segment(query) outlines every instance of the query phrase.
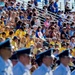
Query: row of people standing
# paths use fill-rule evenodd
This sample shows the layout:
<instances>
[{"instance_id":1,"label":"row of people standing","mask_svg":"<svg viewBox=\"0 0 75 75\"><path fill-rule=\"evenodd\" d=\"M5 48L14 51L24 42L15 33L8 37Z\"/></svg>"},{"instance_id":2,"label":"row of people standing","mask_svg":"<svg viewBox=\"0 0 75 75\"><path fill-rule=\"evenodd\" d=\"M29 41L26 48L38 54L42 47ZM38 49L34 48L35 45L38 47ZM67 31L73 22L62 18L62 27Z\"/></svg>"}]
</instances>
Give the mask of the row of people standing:
<instances>
[{"instance_id":1,"label":"row of people standing","mask_svg":"<svg viewBox=\"0 0 75 75\"><path fill-rule=\"evenodd\" d=\"M0 43L0 68L1 66L0 71L0 75L31 75L30 71L29 70L31 66L30 65L32 54L31 53L31 49L29 48L22 48L15 52L14 55L17 57L18 61L14 67L13 66L10 60L9 59L11 56L12 51L13 51L12 47L10 43L10 40L8 39ZM71 73L70 69L68 65L70 62L70 55L69 50L66 50L57 55L58 58L59 56L60 64L54 71L51 70L51 66L53 63L54 55L53 57L53 52L50 48L50 50L47 50L43 52L38 54L37 56L36 54L36 62L39 64L40 63L39 67L32 73L32 75L75 75L75 69L72 73L72 74Z\"/></svg>"}]
</instances>

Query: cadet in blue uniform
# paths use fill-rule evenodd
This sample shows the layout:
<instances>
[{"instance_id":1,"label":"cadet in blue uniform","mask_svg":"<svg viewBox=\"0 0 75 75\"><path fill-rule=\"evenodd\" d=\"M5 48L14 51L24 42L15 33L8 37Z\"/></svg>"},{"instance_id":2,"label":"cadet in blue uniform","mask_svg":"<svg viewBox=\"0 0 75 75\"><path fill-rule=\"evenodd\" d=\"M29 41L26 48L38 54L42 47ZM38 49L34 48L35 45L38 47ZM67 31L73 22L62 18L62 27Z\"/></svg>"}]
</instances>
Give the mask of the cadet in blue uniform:
<instances>
[{"instance_id":1,"label":"cadet in blue uniform","mask_svg":"<svg viewBox=\"0 0 75 75\"><path fill-rule=\"evenodd\" d=\"M71 75L75 75L75 69L71 74Z\"/></svg>"},{"instance_id":2,"label":"cadet in blue uniform","mask_svg":"<svg viewBox=\"0 0 75 75\"><path fill-rule=\"evenodd\" d=\"M53 75L71 75L71 73L70 69L68 65L70 62L69 52L70 51L66 50L64 51L58 55L57 56L59 57L60 61L61 62L59 66L54 70Z\"/></svg>"},{"instance_id":3,"label":"cadet in blue uniform","mask_svg":"<svg viewBox=\"0 0 75 75\"><path fill-rule=\"evenodd\" d=\"M51 66L53 62L53 59L51 55L51 50L47 50L47 51L41 53L36 56L36 59L40 59L40 62L42 62L40 67L39 65L39 68L36 69L32 74L33 75L53 75L52 72L50 65Z\"/></svg>"},{"instance_id":4,"label":"cadet in blue uniform","mask_svg":"<svg viewBox=\"0 0 75 75\"><path fill-rule=\"evenodd\" d=\"M18 63L14 66L13 70L13 74L16 75L30 75L30 72L27 66L28 65L30 64L30 56L29 56L31 52L31 49L29 48L23 48L19 50L18 50L16 54L17 54L19 62L18 60Z\"/></svg>"},{"instance_id":5,"label":"cadet in blue uniform","mask_svg":"<svg viewBox=\"0 0 75 75\"><path fill-rule=\"evenodd\" d=\"M11 56L12 48L11 50L10 40L8 39L0 43L0 75L13 75L12 68L13 67L11 61L9 59Z\"/></svg>"}]
</instances>

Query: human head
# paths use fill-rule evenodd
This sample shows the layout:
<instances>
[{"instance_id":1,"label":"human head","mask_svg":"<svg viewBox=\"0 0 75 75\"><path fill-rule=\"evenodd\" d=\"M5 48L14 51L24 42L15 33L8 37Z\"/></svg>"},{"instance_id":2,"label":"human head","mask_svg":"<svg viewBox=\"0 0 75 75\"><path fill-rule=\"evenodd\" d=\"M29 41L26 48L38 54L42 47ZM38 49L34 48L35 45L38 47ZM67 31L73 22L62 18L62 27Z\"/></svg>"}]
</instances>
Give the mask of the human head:
<instances>
[{"instance_id":1,"label":"human head","mask_svg":"<svg viewBox=\"0 0 75 75\"><path fill-rule=\"evenodd\" d=\"M21 48L21 49L17 51L17 55L19 60L22 64L26 66L27 65L30 63L30 59L31 55L30 57L31 49L32 48Z\"/></svg>"},{"instance_id":2,"label":"human head","mask_svg":"<svg viewBox=\"0 0 75 75\"><path fill-rule=\"evenodd\" d=\"M59 57L60 61L64 66L68 66L68 65L70 62L70 58L69 54L70 56L69 50L66 50L57 55Z\"/></svg>"},{"instance_id":3,"label":"human head","mask_svg":"<svg viewBox=\"0 0 75 75\"><path fill-rule=\"evenodd\" d=\"M6 60L10 58L12 54L12 46L11 48L10 40L8 39L0 43L0 54L3 59Z\"/></svg>"},{"instance_id":4,"label":"human head","mask_svg":"<svg viewBox=\"0 0 75 75\"><path fill-rule=\"evenodd\" d=\"M47 67L51 66L53 62L52 51L51 50L47 50L43 52L38 54L36 57L36 58L39 62L40 64L40 62L45 64Z\"/></svg>"}]
</instances>

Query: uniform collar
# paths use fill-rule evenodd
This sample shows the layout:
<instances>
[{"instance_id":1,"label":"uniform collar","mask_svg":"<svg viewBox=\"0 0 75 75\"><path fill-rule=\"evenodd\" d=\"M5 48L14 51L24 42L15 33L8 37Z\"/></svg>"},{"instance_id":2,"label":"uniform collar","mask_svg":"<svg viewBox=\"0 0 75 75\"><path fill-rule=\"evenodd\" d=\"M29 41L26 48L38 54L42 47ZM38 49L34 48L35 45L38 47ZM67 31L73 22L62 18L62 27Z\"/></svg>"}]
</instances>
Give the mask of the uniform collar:
<instances>
[{"instance_id":1,"label":"uniform collar","mask_svg":"<svg viewBox=\"0 0 75 75\"><path fill-rule=\"evenodd\" d=\"M1 61L4 65L5 63L5 62L1 56L0 57L0 63Z\"/></svg>"},{"instance_id":2,"label":"uniform collar","mask_svg":"<svg viewBox=\"0 0 75 75\"><path fill-rule=\"evenodd\" d=\"M9 60L6 61L8 62L4 61L4 60L0 55L0 58L1 62L5 64L9 63Z\"/></svg>"},{"instance_id":3,"label":"uniform collar","mask_svg":"<svg viewBox=\"0 0 75 75\"><path fill-rule=\"evenodd\" d=\"M60 65L67 71L69 71L70 70L68 65L66 68L62 63Z\"/></svg>"},{"instance_id":4,"label":"uniform collar","mask_svg":"<svg viewBox=\"0 0 75 75\"><path fill-rule=\"evenodd\" d=\"M1 64L2 64L6 67L10 65L11 67L12 65L10 59L9 61L8 59L6 63L0 55L0 60Z\"/></svg>"},{"instance_id":5,"label":"uniform collar","mask_svg":"<svg viewBox=\"0 0 75 75\"><path fill-rule=\"evenodd\" d=\"M27 69L19 60L18 64L19 64L21 69L24 71L26 70L24 69Z\"/></svg>"},{"instance_id":6,"label":"uniform collar","mask_svg":"<svg viewBox=\"0 0 75 75\"><path fill-rule=\"evenodd\" d=\"M47 67L43 62L42 66L45 70L50 71L52 69L49 67Z\"/></svg>"}]
</instances>

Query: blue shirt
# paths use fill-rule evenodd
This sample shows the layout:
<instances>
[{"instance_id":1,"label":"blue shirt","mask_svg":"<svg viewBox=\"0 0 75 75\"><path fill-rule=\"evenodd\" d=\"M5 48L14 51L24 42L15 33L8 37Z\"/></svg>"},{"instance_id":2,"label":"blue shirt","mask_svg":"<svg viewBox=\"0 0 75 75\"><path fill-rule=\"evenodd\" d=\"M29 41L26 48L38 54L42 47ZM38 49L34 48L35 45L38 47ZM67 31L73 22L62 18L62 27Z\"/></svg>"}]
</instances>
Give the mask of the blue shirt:
<instances>
[{"instance_id":1,"label":"blue shirt","mask_svg":"<svg viewBox=\"0 0 75 75\"><path fill-rule=\"evenodd\" d=\"M21 20L24 20L24 16L19 16Z\"/></svg>"},{"instance_id":2,"label":"blue shirt","mask_svg":"<svg viewBox=\"0 0 75 75\"><path fill-rule=\"evenodd\" d=\"M71 75L71 72L69 67L66 67L62 64L61 64L54 70L53 75Z\"/></svg>"},{"instance_id":3,"label":"blue shirt","mask_svg":"<svg viewBox=\"0 0 75 75\"><path fill-rule=\"evenodd\" d=\"M0 55L0 75L13 75L12 68L12 64L10 60L8 59L6 63Z\"/></svg>"},{"instance_id":4,"label":"blue shirt","mask_svg":"<svg viewBox=\"0 0 75 75\"><path fill-rule=\"evenodd\" d=\"M13 74L16 75L30 75L29 69L24 66L21 62L18 62L13 68Z\"/></svg>"},{"instance_id":5,"label":"blue shirt","mask_svg":"<svg viewBox=\"0 0 75 75\"><path fill-rule=\"evenodd\" d=\"M48 67L44 64L41 65L41 66L32 73L32 75L53 75L50 67Z\"/></svg>"},{"instance_id":6,"label":"blue shirt","mask_svg":"<svg viewBox=\"0 0 75 75\"><path fill-rule=\"evenodd\" d=\"M71 75L75 75L75 69L71 74Z\"/></svg>"},{"instance_id":7,"label":"blue shirt","mask_svg":"<svg viewBox=\"0 0 75 75\"><path fill-rule=\"evenodd\" d=\"M69 32L70 37L73 36L75 31L71 30Z\"/></svg>"},{"instance_id":8,"label":"blue shirt","mask_svg":"<svg viewBox=\"0 0 75 75\"><path fill-rule=\"evenodd\" d=\"M56 9L56 11L54 12L58 13L58 5L56 1L54 4L54 6Z\"/></svg>"},{"instance_id":9,"label":"blue shirt","mask_svg":"<svg viewBox=\"0 0 75 75\"><path fill-rule=\"evenodd\" d=\"M61 27L62 27L62 21L59 20L58 22L58 26Z\"/></svg>"},{"instance_id":10,"label":"blue shirt","mask_svg":"<svg viewBox=\"0 0 75 75\"><path fill-rule=\"evenodd\" d=\"M36 32L36 37L39 38L37 29Z\"/></svg>"},{"instance_id":11,"label":"blue shirt","mask_svg":"<svg viewBox=\"0 0 75 75\"><path fill-rule=\"evenodd\" d=\"M51 12L55 12L54 7L53 9L53 5L49 5L51 6L49 8Z\"/></svg>"},{"instance_id":12,"label":"blue shirt","mask_svg":"<svg viewBox=\"0 0 75 75\"><path fill-rule=\"evenodd\" d=\"M37 0L37 2L41 2L41 0Z\"/></svg>"}]
</instances>

